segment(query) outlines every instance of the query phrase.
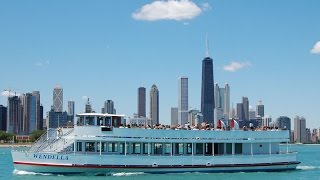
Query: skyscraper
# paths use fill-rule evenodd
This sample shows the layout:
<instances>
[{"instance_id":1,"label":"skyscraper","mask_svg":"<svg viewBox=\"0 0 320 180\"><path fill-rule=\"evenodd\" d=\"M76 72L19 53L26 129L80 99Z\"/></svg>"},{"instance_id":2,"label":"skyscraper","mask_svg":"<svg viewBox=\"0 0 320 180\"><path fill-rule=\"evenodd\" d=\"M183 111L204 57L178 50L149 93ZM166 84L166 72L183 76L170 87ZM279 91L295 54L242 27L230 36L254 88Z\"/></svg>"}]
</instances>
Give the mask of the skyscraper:
<instances>
[{"instance_id":1,"label":"skyscraper","mask_svg":"<svg viewBox=\"0 0 320 180\"><path fill-rule=\"evenodd\" d=\"M11 96L13 97L8 97L7 117L7 132L12 133L18 134L22 124L22 112L23 112L20 98L17 96Z\"/></svg>"},{"instance_id":2,"label":"skyscraper","mask_svg":"<svg viewBox=\"0 0 320 180\"><path fill-rule=\"evenodd\" d=\"M159 123L159 92L157 86L154 84L153 84L150 91L150 117L152 125L160 124Z\"/></svg>"},{"instance_id":3,"label":"skyscraper","mask_svg":"<svg viewBox=\"0 0 320 180\"><path fill-rule=\"evenodd\" d=\"M37 129L37 108L36 110L37 100L35 95L34 97L32 93L28 93L24 95L23 96L23 114L22 125L19 134L22 134L27 135L31 133ZM40 112L40 109L39 110Z\"/></svg>"},{"instance_id":4,"label":"skyscraper","mask_svg":"<svg viewBox=\"0 0 320 180\"><path fill-rule=\"evenodd\" d=\"M236 110L237 114L236 115L239 120L244 120L244 115L245 117L244 112L243 103L237 103L237 112Z\"/></svg>"},{"instance_id":5,"label":"skyscraper","mask_svg":"<svg viewBox=\"0 0 320 180\"><path fill-rule=\"evenodd\" d=\"M249 119L249 102L248 97L242 97L242 101L244 114L244 119L242 119L248 121Z\"/></svg>"},{"instance_id":6,"label":"skyscraper","mask_svg":"<svg viewBox=\"0 0 320 180\"><path fill-rule=\"evenodd\" d=\"M91 113L92 112L92 108L89 98L88 98L86 103L85 106L85 113Z\"/></svg>"},{"instance_id":7,"label":"skyscraper","mask_svg":"<svg viewBox=\"0 0 320 180\"><path fill-rule=\"evenodd\" d=\"M53 93L53 110L56 112L62 112L63 110L63 90L61 86L60 85L56 85L54 88Z\"/></svg>"},{"instance_id":8,"label":"skyscraper","mask_svg":"<svg viewBox=\"0 0 320 180\"><path fill-rule=\"evenodd\" d=\"M105 113L112 114L114 114L115 111L114 106L114 102L112 100L109 100L105 101L104 107Z\"/></svg>"},{"instance_id":9,"label":"skyscraper","mask_svg":"<svg viewBox=\"0 0 320 180\"><path fill-rule=\"evenodd\" d=\"M306 129L306 119L303 117L296 116L294 119L294 142L299 143L306 143L307 134Z\"/></svg>"},{"instance_id":10,"label":"skyscraper","mask_svg":"<svg viewBox=\"0 0 320 180\"><path fill-rule=\"evenodd\" d=\"M291 137L291 119L289 117L285 116L281 116L276 119L276 124L275 122L276 127L280 128L281 129L285 129L289 130L289 137Z\"/></svg>"},{"instance_id":11,"label":"skyscraper","mask_svg":"<svg viewBox=\"0 0 320 180\"><path fill-rule=\"evenodd\" d=\"M228 83L225 84L224 97L224 115L226 120L229 120L230 110L230 87Z\"/></svg>"},{"instance_id":12,"label":"skyscraper","mask_svg":"<svg viewBox=\"0 0 320 180\"><path fill-rule=\"evenodd\" d=\"M216 82L214 90L215 104L215 109L217 109L216 112L222 112L222 118L227 122L228 118L229 120L230 106L230 88L228 84L227 85L226 83L224 88L220 88L218 84ZM216 116L215 121L221 119L221 118L217 118Z\"/></svg>"},{"instance_id":13,"label":"skyscraper","mask_svg":"<svg viewBox=\"0 0 320 180\"><path fill-rule=\"evenodd\" d=\"M68 117L68 121L69 121L73 122L75 113L75 102L71 100L69 100L68 103L68 113L67 111Z\"/></svg>"},{"instance_id":14,"label":"skyscraper","mask_svg":"<svg viewBox=\"0 0 320 180\"><path fill-rule=\"evenodd\" d=\"M139 87L138 90L138 110L137 114L138 112L138 117L146 117L146 88L143 87Z\"/></svg>"},{"instance_id":15,"label":"skyscraper","mask_svg":"<svg viewBox=\"0 0 320 180\"><path fill-rule=\"evenodd\" d=\"M39 130L43 130L43 114L41 114L41 110L40 108L41 104L40 99L40 92L38 91L33 91L32 94L36 99L36 129Z\"/></svg>"},{"instance_id":16,"label":"skyscraper","mask_svg":"<svg viewBox=\"0 0 320 180\"><path fill-rule=\"evenodd\" d=\"M188 78L186 77L180 77L178 80L178 124L183 125L188 123Z\"/></svg>"},{"instance_id":17,"label":"skyscraper","mask_svg":"<svg viewBox=\"0 0 320 180\"><path fill-rule=\"evenodd\" d=\"M177 125L178 123L178 108L176 107L171 107L171 125Z\"/></svg>"},{"instance_id":18,"label":"skyscraper","mask_svg":"<svg viewBox=\"0 0 320 180\"><path fill-rule=\"evenodd\" d=\"M256 109L257 117L264 117L264 104L263 106L262 101L259 101L257 107L256 105Z\"/></svg>"},{"instance_id":19,"label":"skyscraper","mask_svg":"<svg viewBox=\"0 0 320 180\"><path fill-rule=\"evenodd\" d=\"M0 106L0 131L6 131L7 129L7 108L5 106L1 105Z\"/></svg>"},{"instance_id":20,"label":"skyscraper","mask_svg":"<svg viewBox=\"0 0 320 180\"><path fill-rule=\"evenodd\" d=\"M213 60L209 57L207 52L207 57L204 58L202 62L202 76L201 95L201 111L203 116L203 120L214 126L214 114L213 112L215 107L214 96L214 86L213 67Z\"/></svg>"}]
</instances>

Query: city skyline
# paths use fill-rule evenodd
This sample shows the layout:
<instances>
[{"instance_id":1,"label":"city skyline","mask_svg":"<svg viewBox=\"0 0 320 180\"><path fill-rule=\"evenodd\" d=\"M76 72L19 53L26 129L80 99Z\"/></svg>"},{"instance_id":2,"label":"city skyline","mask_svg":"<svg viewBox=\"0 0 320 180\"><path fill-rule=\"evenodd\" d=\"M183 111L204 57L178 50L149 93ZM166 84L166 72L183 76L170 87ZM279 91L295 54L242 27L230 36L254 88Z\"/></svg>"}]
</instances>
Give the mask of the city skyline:
<instances>
[{"instance_id":1,"label":"city skyline","mask_svg":"<svg viewBox=\"0 0 320 180\"><path fill-rule=\"evenodd\" d=\"M215 83L221 84L228 83L232 88L230 102L235 105L240 102L243 96L248 97L253 108L261 99L265 107L265 115L271 115L274 120L281 116L287 116L292 119L297 115L306 117L308 127L320 127L319 118L317 114L320 98L318 94L320 87L313 79L320 76L318 69L320 62L319 36L320 26L316 23L320 13L317 8L320 2L315 1L302 2L301 1L279 1L260 2L244 1L235 2L215 1L183 1L192 5L185 7L196 9L187 17L172 17L168 20L160 15L143 17L144 5L149 4L157 10L153 1L137 2L126 2L125 8L122 1L96 3L98 4L72 1L57 3L36 1L32 3L22 2L0 2L0 22L3 26L0 31L1 67L0 75L1 79L0 87L1 91L5 89L20 93L27 93L35 90L40 91L44 112L48 112L52 105L52 90L56 84L62 84L65 104L72 98L75 102L75 113L83 112L87 96L92 102L93 109L98 112L106 99L112 99L117 106L117 112L131 117L137 111L136 92L137 87L150 87L153 83L162 91L159 106L160 123L170 124L170 107L177 107L177 78L186 75L189 79L189 106L200 110L201 84L201 61L205 56L205 36L207 32L210 43L209 55L213 59ZM7 106L7 97L0 96L0 104ZM108 83L104 84L105 71L108 71ZM83 13L83 8L87 8L89 13ZM170 3L162 2L171 8Z\"/></svg>"}]
</instances>

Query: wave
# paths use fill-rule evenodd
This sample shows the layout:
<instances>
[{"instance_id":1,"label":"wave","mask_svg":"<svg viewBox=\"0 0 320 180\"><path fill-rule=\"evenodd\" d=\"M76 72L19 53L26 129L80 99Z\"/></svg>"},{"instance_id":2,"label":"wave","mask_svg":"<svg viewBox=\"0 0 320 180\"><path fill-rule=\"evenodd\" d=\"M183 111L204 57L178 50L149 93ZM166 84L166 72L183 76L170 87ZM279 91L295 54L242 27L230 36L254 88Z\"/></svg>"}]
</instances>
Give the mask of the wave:
<instances>
[{"instance_id":1,"label":"wave","mask_svg":"<svg viewBox=\"0 0 320 180\"><path fill-rule=\"evenodd\" d=\"M48 176L53 174L43 173L38 173L25 171L14 169L13 174L16 175L39 175Z\"/></svg>"},{"instance_id":2,"label":"wave","mask_svg":"<svg viewBox=\"0 0 320 180\"><path fill-rule=\"evenodd\" d=\"M129 176L142 175L147 173L139 172L120 172L118 173L114 173L110 175L115 176Z\"/></svg>"},{"instance_id":3,"label":"wave","mask_svg":"<svg viewBox=\"0 0 320 180\"><path fill-rule=\"evenodd\" d=\"M297 166L297 169L302 170L309 170L320 169L320 167L318 166Z\"/></svg>"}]
</instances>

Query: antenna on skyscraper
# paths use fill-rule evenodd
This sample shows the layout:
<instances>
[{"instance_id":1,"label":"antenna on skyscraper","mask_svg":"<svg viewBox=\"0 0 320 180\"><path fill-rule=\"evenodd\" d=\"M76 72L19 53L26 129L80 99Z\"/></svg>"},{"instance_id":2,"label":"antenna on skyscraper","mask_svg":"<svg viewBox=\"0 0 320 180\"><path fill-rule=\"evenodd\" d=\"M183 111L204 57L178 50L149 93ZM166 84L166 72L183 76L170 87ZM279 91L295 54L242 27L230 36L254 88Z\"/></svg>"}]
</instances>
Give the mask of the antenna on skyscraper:
<instances>
[{"instance_id":1,"label":"antenna on skyscraper","mask_svg":"<svg viewBox=\"0 0 320 180\"><path fill-rule=\"evenodd\" d=\"M206 57L209 57L209 47L208 36L208 32L206 35Z\"/></svg>"}]
</instances>

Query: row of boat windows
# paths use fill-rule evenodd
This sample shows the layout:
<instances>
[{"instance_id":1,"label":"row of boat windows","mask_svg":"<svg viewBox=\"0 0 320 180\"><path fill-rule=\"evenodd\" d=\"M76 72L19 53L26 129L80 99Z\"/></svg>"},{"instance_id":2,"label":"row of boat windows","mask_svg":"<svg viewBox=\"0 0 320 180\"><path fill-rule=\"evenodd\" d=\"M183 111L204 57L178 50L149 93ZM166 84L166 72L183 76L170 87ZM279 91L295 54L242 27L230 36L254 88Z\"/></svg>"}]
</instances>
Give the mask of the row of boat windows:
<instances>
[{"instance_id":1,"label":"row of boat windows","mask_svg":"<svg viewBox=\"0 0 320 180\"><path fill-rule=\"evenodd\" d=\"M76 142L76 152L96 152L118 154L143 154L166 155L190 155L194 154L199 155L211 155L238 154L242 154L242 143L234 143L234 147L232 143L141 143L135 142L137 143L111 142Z\"/></svg>"}]
</instances>

